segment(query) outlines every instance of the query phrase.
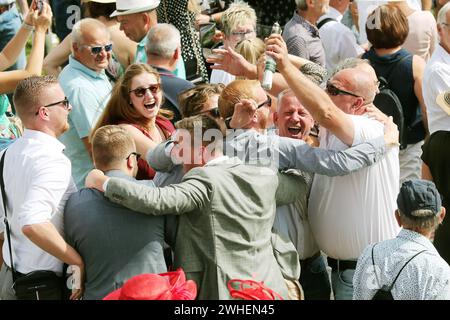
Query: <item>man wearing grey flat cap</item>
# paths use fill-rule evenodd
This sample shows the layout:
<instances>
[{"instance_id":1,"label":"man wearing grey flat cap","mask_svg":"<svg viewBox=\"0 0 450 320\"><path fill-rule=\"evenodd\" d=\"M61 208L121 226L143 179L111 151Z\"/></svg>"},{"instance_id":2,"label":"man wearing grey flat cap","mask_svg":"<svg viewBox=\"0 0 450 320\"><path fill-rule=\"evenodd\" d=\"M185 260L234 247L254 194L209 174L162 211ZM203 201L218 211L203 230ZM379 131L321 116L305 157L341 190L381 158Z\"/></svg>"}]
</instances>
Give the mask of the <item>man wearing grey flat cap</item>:
<instances>
[{"instance_id":1,"label":"man wearing grey flat cap","mask_svg":"<svg viewBox=\"0 0 450 320\"><path fill-rule=\"evenodd\" d=\"M397 201L398 208L395 213L398 224L403 228L396 238L369 245L359 258L353 280L354 290L353 300L450 300L450 266L442 259L432 243L436 229L442 222L445 216L445 209L442 205L439 193L431 181L416 179L403 182Z\"/></svg>"}]
</instances>

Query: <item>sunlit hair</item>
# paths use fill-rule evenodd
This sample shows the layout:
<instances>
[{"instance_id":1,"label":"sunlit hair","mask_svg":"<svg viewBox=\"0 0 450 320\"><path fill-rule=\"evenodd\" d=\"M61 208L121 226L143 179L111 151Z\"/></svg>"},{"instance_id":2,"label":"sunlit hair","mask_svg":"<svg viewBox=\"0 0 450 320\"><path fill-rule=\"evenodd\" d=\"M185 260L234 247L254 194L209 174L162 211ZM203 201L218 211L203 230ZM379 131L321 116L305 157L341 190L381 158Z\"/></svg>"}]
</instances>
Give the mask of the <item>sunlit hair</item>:
<instances>
[{"instance_id":1,"label":"sunlit hair","mask_svg":"<svg viewBox=\"0 0 450 320\"><path fill-rule=\"evenodd\" d=\"M104 171L113 168L116 164L120 164L121 161L125 161L129 154L136 151L135 143L131 135L127 131L126 129L116 125L107 125L100 128L93 133L92 140L92 144L93 158L96 168Z\"/></svg>"},{"instance_id":2,"label":"sunlit hair","mask_svg":"<svg viewBox=\"0 0 450 320\"><path fill-rule=\"evenodd\" d=\"M198 114L203 111L203 109L209 98L215 95L220 95L222 91L225 86L222 84L201 84L191 88L187 89L183 91L178 95L178 99L181 113L183 117L189 117Z\"/></svg>"},{"instance_id":3,"label":"sunlit hair","mask_svg":"<svg viewBox=\"0 0 450 320\"><path fill-rule=\"evenodd\" d=\"M260 86L259 81L255 80L235 80L226 86L219 97L218 103L220 115L224 119L232 116L234 112L234 108L235 104L239 103L241 99L251 99L256 100L256 89Z\"/></svg>"},{"instance_id":4,"label":"sunlit hair","mask_svg":"<svg viewBox=\"0 0 450 320\"><path fill-rule=\"evenodd\" d=\"M109 31L105 25L101 22L95 19L91 18L84 18L76 23L73 27L71 32L72 38L72 43L75 43L79 45L83 44L84 40L83 34L89 32L94 28L100 29L104 32L110 37L110 35Z\"/></svg>"},{"instance_id":5,"label":"sunlit hair","mask_svg":"<svg viewBox=\"0 0 450 320\"><path fill-rule=\"evenodd\" d=\"M191 138L191 144L193 147L195 146L194 139L197 138L201 139L202 145L205 146L212 144L215 148L222 149L223 142L222 138L225 134L225 129L221 122L207 115L197 115L190 117L185 118L181 120L176 123L176 128L179 130L184 130L188 131ZM208 139L214 136L221 137L220 139ZM215 134L212 133L215 131Z\"/></svg>"},{"instance_id":6,"label":"sunlit hair","mask_svg":"<svg viewBox=\"0 0 450 320\"><path fill-rule=\"evenodd\" d=\"M439 11L437 17L437 23L439 24L443 24L447 22L446 15L447 13L450 9L450 2L447 2Z\"/></svg>"},{"instance_id":7,"label":"sunlit hair","mask_svg":"<svg viewBox=\"0 0 450 320\"><path fill-rule=\"evenodd\" d=\"M264 53L265 49L265 46L264 41L258 38L253 38L255 39L245 39L240 41L236 46L235 51L240 54L249 62L253 64L256 64L260 56Z\"/></svg>"},{"instance_id":8,"label":"sunlit hair","mask_svg":"<svg viewBox=\"0 0 450 320\"><path fill-rule=\"evenodd\" d=\"M41 105L41 101L46 89L54 85L59 85L57 78L48 74L47 76L33 76L20 81L16 87L14 92L13 99L17 114L22 121L26 118L32 116L34 117L37 110L36 109Z\"/></svg>"},{"instance_id":9,"label":"sunlit hair","mask_svg":"<svg viewBox=\"0 0 450 320\"><path fill-rule=\"evenodd\" d=\"M117 124L123 122L136 124L144 126L148 120L140 114L130 102L130 94L129 92L133 78L144 73L148 73L154 75L158 83L162 83L158 72L147 64L131 64L126 70L123 76L116 83L112 90L111 97L93 130L90 132L94 132L99 128L106 125ZM173 114L171 111L160 108L158 114L158 116L171 120L173 118Z\"/></svg>"},{"instance_id":10,"label":"sunlit hair","mask_svg":"<svg viewBox=\"0 0 450 320\"><path fill-rule=\"evenodd\" d=\"M223 30L226 36L230 36L233 30L235 30L238 26L248 22L251 22L255 30L256 28L257 18L255 10L245 2L238 0L230 5L228 9L223 12L221 19Z\"/></svg>"},{"instance_id":11,"label":"sunlit hair","mask_svg":"<svg viewBox=\"0 0 450 320\"><path fill-rule=\"evenodd\" d=\"M383 48L388 49L400 46L405 42L409 32L409 26L407 18L397 6L393 4L389 4L385 5L382 5L376 8L367 18L366 27L367 38L374 48Z\"/></svg>"},{"instance_id":12,"label":"sunlit hair","mask_svg":"<svg viewBox=\"0 0 450 320\"><path fill-rule=\"evenodd\" d=\"M306 0L295 0L296 5L297 9L299 9L303 11L306 11L308 7L307 6Z\"/></svg>"}]
</instances>

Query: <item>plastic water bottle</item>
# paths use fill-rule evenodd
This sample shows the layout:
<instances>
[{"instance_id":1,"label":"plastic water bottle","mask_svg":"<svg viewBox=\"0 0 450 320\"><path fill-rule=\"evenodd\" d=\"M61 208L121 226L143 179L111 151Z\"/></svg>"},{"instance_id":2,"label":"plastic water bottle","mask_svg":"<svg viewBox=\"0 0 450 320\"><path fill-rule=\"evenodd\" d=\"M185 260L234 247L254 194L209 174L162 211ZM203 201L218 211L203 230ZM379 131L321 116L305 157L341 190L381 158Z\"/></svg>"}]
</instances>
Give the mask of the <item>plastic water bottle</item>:
<instances>
[{"instance_id":1,"label":"plastic water bottle","mask_svg":"<svg viewBox=\"0 0 450 320\"><path fill-rule=\"evenodd\" d=\"M275 73L276 69L276 64L275 60L271 57L267 55L266 54L266 59L264 75L263 76L262 85L263 89L268 90L270 90L272 87L273 74ZM272 27L271 34L281 34L282 30L278 22L275 22L273 26Z\"/></svg>"}]
</instances>

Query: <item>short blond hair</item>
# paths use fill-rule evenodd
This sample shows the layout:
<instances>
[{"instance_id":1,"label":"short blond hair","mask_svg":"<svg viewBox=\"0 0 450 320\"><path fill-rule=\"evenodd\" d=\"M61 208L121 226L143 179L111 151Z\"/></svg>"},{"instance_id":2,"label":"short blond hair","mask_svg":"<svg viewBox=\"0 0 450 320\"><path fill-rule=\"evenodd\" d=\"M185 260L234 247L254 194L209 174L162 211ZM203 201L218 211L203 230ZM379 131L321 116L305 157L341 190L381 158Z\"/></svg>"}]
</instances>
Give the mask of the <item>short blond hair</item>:
<instances>
[{"instance_id":1,"label":"short blond hair","mask_svg":"<svg viewBox=\"0 0 450 320\"><path fill-rule=\"evenodd\" d=\"M230 36L232 31L239 25L249 21L253 24L254 28L256 29L257 18L255 10L245 2L238 0L230 5L228 9L224 11L221 18L221 22L223 30L226 36Z\"/></svg>"},{"instance_id":2,"label":"short blond hair","mask_svg":"<svg viewBox=\"0 0 450 320\"><path fill-rule=\"evenodd\" d=\"M227 119L233 115L234 111L235 104L239 103L241 99L251 99L256 100L256 90L260 85L259 81L255 80L235 80L224 88L218 100L218 105L220 114L223 119Z\"/></svg>"},{"instance_id":3,"label":"short blond hair","mask_svg":"<svg viewBox=\"0 0 450 320\"><path fill-rule=\"evenodd\" d=\"M93 158L96 168L103 171L110 169L121 162L126 160L130 153L136 151L136 147L133 139L129 133L123 128L117 125L108 125L101 127L94 132L92 139L92 144Z\"/></svg>"},{"instance_id":4,"label":"short blond hair","mask_svg":"<svg viewBox=\"0 0 450 320\"><path fill-rule=\"evenodd\" d=\"M33 76L20 81L16 87L14 92L13 99L17 114L19 118L23 121L31 116L35 116L37 106L38 108L41 104L41 97L45 94L45 90L50 87L55 85L59 85L57 78L48 74L47 76Z\"/></svg>"},{"instance_id":5,"label":"short blond hair","mask_svg":"<svg viewBox=\"0 0 450 320\"><path fill-rule=\"evenodd\" d=\"M255 39L245 39L239 42L236 46L235 51L240 54L249 62L253 64L257 64L257 62L260 57L265 51L265 42L258 38L253 38Z\"/></svg>"}]
</instances>

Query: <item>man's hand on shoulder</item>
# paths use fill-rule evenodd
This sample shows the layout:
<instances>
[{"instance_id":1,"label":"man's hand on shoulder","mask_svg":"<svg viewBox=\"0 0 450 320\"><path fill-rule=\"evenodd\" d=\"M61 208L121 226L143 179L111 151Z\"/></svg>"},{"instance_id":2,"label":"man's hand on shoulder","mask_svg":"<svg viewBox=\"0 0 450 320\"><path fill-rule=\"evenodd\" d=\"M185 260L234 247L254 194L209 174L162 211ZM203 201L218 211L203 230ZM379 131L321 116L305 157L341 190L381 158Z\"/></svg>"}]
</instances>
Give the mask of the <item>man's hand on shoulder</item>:
<instances>
[{"instance_id":1,"label":"man's hand on shoulder","mask_svg":"<svg viewBox=\"0 0 450 320\"><path fill-rule=\"evenodd\" d=\"M399 132L397 126L393 121L393 119L391 116L386 119L388 120L384 122L385 127L384 130L384 138L387 146L393 145L398 146L399 146Z\"/></svg>"},{"instance_id":2,"label":"man's hand on shoulder","mask_svg":"<svg viewBox=\"0 0 450 320\"><path fill-rule=\"evenodd\" d=\"M88 188L94 188L102 192L105 192L104 188L103 190L103 185L108 179L107 175L106 177L103 172L97 169L92 169L89 173L86 178L85 182L85 186Z\"/></svg>"}]
</instances>

